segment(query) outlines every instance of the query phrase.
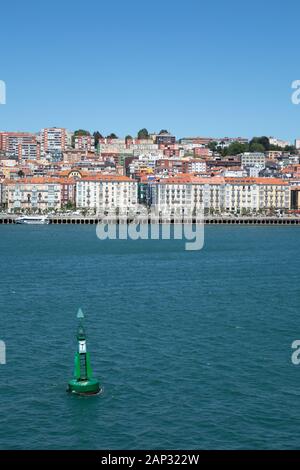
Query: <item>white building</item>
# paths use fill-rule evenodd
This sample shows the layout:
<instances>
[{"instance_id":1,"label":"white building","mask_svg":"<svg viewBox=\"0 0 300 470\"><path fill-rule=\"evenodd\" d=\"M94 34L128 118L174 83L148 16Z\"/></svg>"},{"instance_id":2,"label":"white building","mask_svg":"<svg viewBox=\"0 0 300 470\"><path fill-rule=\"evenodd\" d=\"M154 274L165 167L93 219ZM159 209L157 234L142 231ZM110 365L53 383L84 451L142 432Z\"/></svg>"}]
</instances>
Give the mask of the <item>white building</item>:
<instances>
[{"instance_id":1,"label":"white building","mask_svg":"<svg viewBox=\"0 0 300 470\"><path fill-rule=\"evenodd\" d=\"M136 206L138 201L138 187L137 182L125 176L109 175L100 175L92 177L86 177L76 182L76 205L78 209L91 209L97 212L105 211L113 209L127 210Z\"/></svg>"},{"instance_id":2,"label":"white building","mask_svg":"<svg viewBox=\"0 0 300 470\"><path fill-rule=\"evenodd\" d=\"M2 188L2 202L9 211L14 210L27 210L25 209L41 211L48 209L59 209L61 206L61 182L59 179L34 177L29 179L19 180L4 180Z\"/></svg>"},{"instance_id":3,"label":"white building","mask_svg":"<svg viewBox=\"0 0 300 470\"><path fill-rule=\"evenodd\" d=\"M290 189L288 184L280 179L276 178L227 178L219 177L205 178L179 175L172 178L167 178L151 185L152 203L161 211L167 208L167 212L171 212L183 206L187 206L191 212L202 205L203 208L221 212L226 211L242 213L244 211L254 212L263 209L288 209L290 206Z\"/></svg>"},{"instance_id":4,"label":"white building","mask_svg":"<svg viewBox=\"0 0 300 470\"><path fill-rule=\"evenodd\" d=\"M181 208L186 207L192 213L198 208L203 207L203 209L212 209L220 210L222 199L222 189L225 183L224 178L220 177L205 178L188 175L180 175L173 177L164 179L157 183L153 183L151 190L152 196L152 204L160 211L171 212Z\"/></svg>"},{"instance_id":5,"label":"white building","mask_svg":"<svg viewBox=\"0 0 300 470\"><path fill-rule=\"evenodd\" d=\"M288 184L279 178L270 178L261 177L257 178L225 178L225 199L223 203L225 210L232 211L241 212L245 210L249 212L270 209L288 209L290 205L290 189Z\"/></svg>"},{"instance_id":6,"label":"white building","mask_svg":"<svg viewBox=\"0 0 300 470\"><path fill-rule=\"evenodd\" d=\"M254 165L259 167L262 169L264 169L266 165L266 158L264 154L265 153L255 152L246 152L241 155L241 164L243 168L247 166L254 166Z\"/></svg>"},{"instance_id":7,"label":"white building","mask_svg":"<svg viewBox=\"0 0 300 470\"><path fill-rule=\"evenodd\" d=\"M292 144L288 141L287 141L279 139L273 137L269 137L269 141L270 145L272 145L277 146L281 148L286 148L284 147L289 146Z\"/></svg>"}]
</instances>

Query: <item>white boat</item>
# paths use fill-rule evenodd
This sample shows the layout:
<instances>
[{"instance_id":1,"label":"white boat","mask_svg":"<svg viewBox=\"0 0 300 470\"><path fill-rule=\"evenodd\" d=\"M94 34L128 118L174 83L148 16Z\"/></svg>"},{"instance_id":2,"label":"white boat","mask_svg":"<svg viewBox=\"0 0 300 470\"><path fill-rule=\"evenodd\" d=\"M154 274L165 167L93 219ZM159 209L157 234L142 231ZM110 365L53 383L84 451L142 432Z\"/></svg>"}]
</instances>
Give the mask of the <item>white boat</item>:
<instances>
[{"instance_id":1,"label":"white boat","mask_svg":"<svg viewBox=\"0 0 300 470\"><path fill-rule=\"evenodd\" d=\"M50 220L46 217L48 216L20 216L15 219L15 223L18 224L49 224Z\"/></svg>"}]
</instances>

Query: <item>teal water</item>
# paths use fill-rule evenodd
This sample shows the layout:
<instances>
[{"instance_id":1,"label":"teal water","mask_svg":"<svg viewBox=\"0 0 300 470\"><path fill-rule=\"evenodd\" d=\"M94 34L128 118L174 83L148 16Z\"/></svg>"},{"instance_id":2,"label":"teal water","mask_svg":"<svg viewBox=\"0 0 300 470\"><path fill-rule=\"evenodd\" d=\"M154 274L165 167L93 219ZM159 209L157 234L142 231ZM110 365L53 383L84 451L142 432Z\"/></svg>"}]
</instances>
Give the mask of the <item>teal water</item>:
<instances>
[{"instance_id":1,"label":"teal water","mask_svg":"<svg viewBox=\"0 0 300 470\"><path fill-rule=\"evenodd\" d=\"M300 337L300 269L299 248L300 232L298 227L248 227L210 226L206 228L204 249L198 252L186 252L183 241L98 241L94 226L0 226L0 310L1 314L0 337L7 345L7 365L0 365L0 449L184 449L300 449L300 368L291 364L291 343ZM100 396L85 398L66 394L67 381L72 377L76 327L76 313L79 306L85 311L88 342L94 373L101 381L105 391Z\"/></svg>"}]
</instances>

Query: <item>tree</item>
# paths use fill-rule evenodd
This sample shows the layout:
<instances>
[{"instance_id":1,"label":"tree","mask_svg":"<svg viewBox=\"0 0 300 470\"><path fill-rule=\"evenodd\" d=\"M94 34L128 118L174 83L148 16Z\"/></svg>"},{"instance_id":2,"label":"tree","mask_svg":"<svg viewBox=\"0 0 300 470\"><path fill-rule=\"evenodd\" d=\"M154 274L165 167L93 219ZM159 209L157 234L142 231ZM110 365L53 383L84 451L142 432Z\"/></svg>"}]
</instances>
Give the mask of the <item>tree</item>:
<instances>
[{"instance_id":1,"label":"tree","mask_svg":"<svg viewBox=\"0 0 300 470\"><path fill-rule=\"evenodd\" d=\"M284 151L287 152L291 153L292 154L297 154L297 150L295 146L285 146Z\"/></svg>"},{"instance_id":2,"label":"tree","mask_svg":"<svg viewBox=\"0 0 300 470\"><path fill-rule=\"evenodd\" d=\"M139 130L138 135L138 139L141 140L149 139L149 134L147 129L146 128L142 128L144 129Z\"/></svg>"},{"instance_id":3,"label":"tree","mask_svg":"<svg viewBox=\"0 0 300 470\"><path fill-rule=\"evenodd\" d=\"M90 132L86 130L81 129L77 129L79 130L74 131L74 136L90 136Z\"/></svg>"},{"instance_id":4,"label":"tree","mask_svg":"<svg viewBox=\"0 0 300 470\"><path fill-rule=\"evenodd\" d=\"M266 150L263 144L256 142L252 142L250 145L250 152L255 152L264 153Z\"/></svg>"},{"instance_id":5,"label":"tree","mask_svg":"<svg viewBox=\"0 0 300 470\"><path fill-rule=\"evenodd\" d=\"M118 136L114 133L112 133L108 135L107 138L110 139L118 139Z\"/></svg>"},{"instance_id":6,"label":"tree","mask_svg":"<svg viewBox=\"0 0 300 470\"><path fill-rule=\"evenodd\" d=\"M263 152L265 151L269 151L270 149L270 142L268 138L269 137L263 136L261 137L253 137L253 138L250 142L250 149L252 152L251 148L253 144L259 144L263 146L264 148Z\"/></svg>"},{"instance_id":7,"label":"tree","mask_svg":"<svg viewBox=\"0 0 300 470\"><path fill-rule=\"evenodd\" d=\"M22 178L25 176L25 173L21 170L18 171L18 175L21 179Z\"/></svg>"},{"instance_id":8,"label":"tree","mask_svg":"<svg viewBox=\"0 0 300 470\"><path fill-rule=\"evenodd\" d=\"M100 139L103 139L103 135L98 131L95 131L93 134L95 141L95 145L96 149L98 145Z\"/></svg>"},{"instance_id":9,"label":"tree","mask_svg":"<svg viewBox=\"0 0 300 470\"><path fill-rule=\"evenodd\" d=\"M214 142L209 142L208 145L209 150L213 151L214 153L217 149L217 142L213 141Z\"/></svg>"},{"instance_id":10,"label":"tree","mask_svg":"<svg viewBox=\"0 0 300 470\"><path fill-rule=\"evenodd\" d=\"M169 134L168 130L162 129L159 133L159 135L165 134Z\"/></svg>"},{"instance_id":11,"label":"tree","mask_svg":"<svg viewBox=\"0 0 300 470\"><path fill-rule=\"evenodd\" d=\"M243 144L239 142L232 142L228 147L226 153L228 155L237 155L248 151L249 149L248 144Z\"/></svg>"},{"instance_id":12,"label":"tree","mask_svg":"<svg viewBox=\"0 0 300 470\"><path fill-rule=\"evenodd\" d=\"M132 136L130 135L126 135L125 140L125 141L129 140L133 140Z\"/></svg>"}]
</instances>

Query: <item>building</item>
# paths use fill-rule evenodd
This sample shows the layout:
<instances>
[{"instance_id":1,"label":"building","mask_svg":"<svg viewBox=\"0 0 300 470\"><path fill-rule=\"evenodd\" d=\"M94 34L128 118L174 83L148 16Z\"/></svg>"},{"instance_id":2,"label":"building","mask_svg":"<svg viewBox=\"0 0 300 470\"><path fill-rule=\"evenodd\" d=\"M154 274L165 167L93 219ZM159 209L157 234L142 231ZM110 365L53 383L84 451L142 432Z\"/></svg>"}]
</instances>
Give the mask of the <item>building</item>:
<instances>
[{"instance_id":1,"label":"building","mask_svg":"<svg viewBox=\"0 0 300 470\"><path fill-rule=\"evenodd\" d=\"M280 158L282 154L282 151L281 151L275 150L277 151L267 151L266 154L266 158L269 160L275 161L279 159L277 158Z\"/></svg>"},{"instance_id":2,"label":"building","mask_svg":"<svg viewBox=\"0 0 300 470\"><path fill-rule=\"evenodd\" d=\"M0 132L0 150L6 152L12 156L16 156L19 161L24 160L38 160L40 157L40 146L35 135L31 133L21 132Z\"/></svg>"},{"instance_id":3,"label":"building","mask_svg":"<svg viewBox=\"0 0 300 470\"><path fill-rule=\"evenodd\" d=\"M297 150L300 150L300 139L296 139L295 142L295 146Z\"/></svg>"},{"instance_id":4,"label":"building","mask_svg":"<svg viewBox=\"0 0 300 470\"><path fill-rule=\"evenodd\" d=\"M221 204L222 200L221 194L224 183L224 178L220 177L206 178L198 177L187 174L182 174L177 176L163 179L158 182L154 182L151 186L151 203L155 206L158 211L164 211L168 213L176 212L176 210L181 210L185 208L191 213L195 212L198 208L222 210Z\"/></svg>"},{"instance_id":5,"label":"building","mask_svg":"<svg viewBox=\"0 0 300 470\"><path fill-rule=\"evenodd\" d=\"M254 153L248 152L246 152L241 155L241 163L242 167L251 166L258 166L262 169L265 168L266 164L266 158L264 154L265 153L253 152Z\"/></svg>"},{"instance_id":6,"label":"building","mask_svg":"<svg viewBox=\"0 0 300 470\"><path fill-rule=\"evenodd\" d=\"M290 189L288 184L280 179L276 178L230 178L216 177L206 178L183 174L171 178L167 178L151 184L151 202L160 210L166 209L167 211L171 212L180 207L187 206L190 211L194 212L196 208L202 205L204 209L223 212L224 211L241 213L246 212L255 212L262 210L280 209L285 210L289 209L290 205Z\"/></svg>"},{"instance_id":7,"label":"building","mask_svg":"<svg viewBox=\"0 0 300 470\"><path fill-rule=\"evenodd\" d=\"M167 133L162 133L156 136L155 140L155 144L159 145L157 146L166 145L175 144L176 140L176 137L171 135L172 134L165 132Z\"/></svg>"},{"instance_id":8,"label":"building","mask_svg":"<svg viewBox=\"0 0 300 470\"><path fill-rule=\"evenodd\" d=\"M300 210L300 186L292 186L291 189L291 209L294 210Z\"/></svg>"},{"instance_id":9,"label":"building","mask_svg":"<svg viewBox=\"0 0 300 470\"><path fill-rule=\"evenodd\" d=\"M41 142L41 153L44 155L51 154L55 154L63 152L68 146L68 137L67 132L65 128L59 128L53 127L55 128L45 128L41 130L41 136L40 134Z\"/></svg>"},{"instance_id":10,"label":"building","mask_svg":"<svg viewBox=\"0 0 300 470\"><path fill-rule=\"evenodd\" d=\"M200 159L188 159L190 160L183 161L183 173L206 173L207 166L205 161L201 161Z\"/></svg>"},{"instance_id":11,"label":"building","mask_svg":"<svg viewBox=\"0 0 300 470\"><path fill-rule=\"evenodd\" d=\"M83 151L94 152L95 150L95 140L94 136L88 135L77 135L75 136L74 137L74 146L75 150L79 150Z\"/></svg>"},{"instance_id":12,"label":"building","mask_svg":"<svg viewBox=\"0 0 300 470\"><path fill-rule=\"evenodd\" d=\"M26 210L31 210L39 212L47 210L61 209L61 187L62 180L53 178L35 177L33 178L14 180L4 180L2 190L2 203L8 211L16 211L20 212Z\"/></svg>"},{"instance_id":13,"label":"building","mask_svg":"<svg viewBox=\"0 0 300 470\"><path fill-rule=\"evenodd\" d=\"M225 178L224 209L228 211L233 211L241 214L243 211L256 212L260 210L280 209L285 210L290 208L290 189L288 184L279 178Z\"/></svg>"},{"instance_id":14,"label":"building","mask_svg":"<svg viewBox=\"0 0 300 470\"><path fill-rule=\"evenodd\" d=\"M273 145L284 149L286 147L291 145L292 144L288 141L283 140L273 137L269 137L269 141L270 145Z\"/></svg>"},{"instance_id":15,"label":"building","mask_svg":"<svg viewBox=\"0 0 300 470\"><path fill-rule=\"evenodd\" d=\"M78 209L91 209L97 212L108 211L114 209L118 209L121 211L125 211L136 206L138 199L138 186L137 182L125 176L109 175L99 175L95 176L85 177L76 182L76 205Z\"/></svg>"}]
</instances>

